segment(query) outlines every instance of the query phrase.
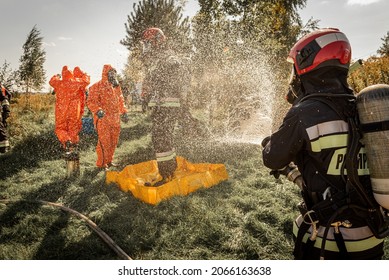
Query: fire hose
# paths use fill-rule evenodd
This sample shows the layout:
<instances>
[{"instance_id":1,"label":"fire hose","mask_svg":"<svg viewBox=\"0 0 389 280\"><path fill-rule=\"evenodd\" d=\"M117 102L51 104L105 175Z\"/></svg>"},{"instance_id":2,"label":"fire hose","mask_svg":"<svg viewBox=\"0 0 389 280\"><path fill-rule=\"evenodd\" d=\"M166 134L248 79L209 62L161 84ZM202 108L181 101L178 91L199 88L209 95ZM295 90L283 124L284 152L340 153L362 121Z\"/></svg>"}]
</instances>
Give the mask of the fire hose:
<instances>
[{"instance_id":1,"label":"fire hose","mask_svg":"<svg viewBox=\"0 0 389 280\"><path fill-rule=\"evenodd\" d=\"M46 205L54 207L59 208L64 211L72 214L76 216L86 222L89 227L96 233L97 233L102 240L122 259L127 260L132 260L132 258L125 253L110 237L91 220L89 218L75 210L60 204L41 200L18 200L4 199L0 199L0 203L7 204L22 202Z\"/></svg>"}]
</instances>

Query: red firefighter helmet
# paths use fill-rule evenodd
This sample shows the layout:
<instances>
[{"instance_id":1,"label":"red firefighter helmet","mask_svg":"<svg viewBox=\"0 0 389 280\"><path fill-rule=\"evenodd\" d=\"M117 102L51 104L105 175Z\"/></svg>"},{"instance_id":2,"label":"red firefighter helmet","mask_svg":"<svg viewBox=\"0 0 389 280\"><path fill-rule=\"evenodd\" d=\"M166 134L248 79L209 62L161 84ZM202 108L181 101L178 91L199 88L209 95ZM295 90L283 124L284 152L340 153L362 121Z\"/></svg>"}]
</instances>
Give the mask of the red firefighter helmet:
<instances>
[{"instance_id":1,"label":"red firefighter helmet","mask_svg":"<svg viewBox=\"0 0 389 280\"><path fill-rule=\"evenodd\" d=\"M332 28L326 28L324 29L320 29L306 35L299 40L291 49L287 59L289 62L293 63L297 75L300 76L307 73L324 66L334 66L346 68L348 69L351 58L351 47L346 35L338 30L340 29Z\"/></svg>"},{"instance_id":2,"label":"red firefighter helmet","mask_svg":"<svg viewBox=\"0 0 389 280\"><path fill-rule=\"evenodd\" d=\"M145 30L142 35L143 52L146 53L152 50L152 49L156 49L162 46L162 44L166 41L166 37L161 29L153 27Z\"/></svg>"}]
</instances>

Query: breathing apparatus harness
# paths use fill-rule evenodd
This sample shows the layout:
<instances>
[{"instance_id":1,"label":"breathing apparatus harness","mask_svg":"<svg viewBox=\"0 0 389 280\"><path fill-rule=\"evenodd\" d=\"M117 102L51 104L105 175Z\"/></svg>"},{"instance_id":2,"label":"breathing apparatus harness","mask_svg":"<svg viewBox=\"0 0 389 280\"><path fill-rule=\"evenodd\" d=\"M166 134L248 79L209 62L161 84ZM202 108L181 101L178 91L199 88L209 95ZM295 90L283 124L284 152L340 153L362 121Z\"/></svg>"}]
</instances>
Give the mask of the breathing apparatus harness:
<instances>
[{"instance_id":1,"label":"breathing apparatus harness","mask_svg":"<svg viewBox=\"0 0 389 280\"><path fill-rule=\"evenodd\" d=\"M320 259L324 259L326 241L330 228L334 226L334 237L340 253L344 259L348 259L348 254L339 226L352 227L351 223L347 220L341 221L336 220L345 210L350 209L357 215L363 218L370 229L376 238L381 239L389 235L389 222L387 212L388 210L382 208L375 200L371 191L365 189L359 179L358 172L358 157L359 151L362 146L360 140L362 137L359 126L358 116L356 108L356 99L354 95L346 94L317 93L309 95L301 99L299 102L309 99L318 101L327 105L335 111L342 119L346 119L349 126L347 149L344 160L341 167L341 176L345 184L345 190L340 190L333 185L326 176L321 176L330 186L323 194L323 200L316 202L315 198L308 194L306 186L301 185L303 197L303 202L299 204L299 209L304 220L300 227L297 235L294 255L297 259L304 258L304 254L308 254L314 245L317 233L317 223L325 227L320 252ZM342 115L331 99L346 98L353 109ZM307 240L304 252L302 249L302 241L305 234L312 225L312 232L311 237ZM315 166L321 174L326 174L322 166ZM332 187L338 191L333 194L329 191ZM347 179L345 175L345 169L347 169Z\"/></svg>"}]
</instances>

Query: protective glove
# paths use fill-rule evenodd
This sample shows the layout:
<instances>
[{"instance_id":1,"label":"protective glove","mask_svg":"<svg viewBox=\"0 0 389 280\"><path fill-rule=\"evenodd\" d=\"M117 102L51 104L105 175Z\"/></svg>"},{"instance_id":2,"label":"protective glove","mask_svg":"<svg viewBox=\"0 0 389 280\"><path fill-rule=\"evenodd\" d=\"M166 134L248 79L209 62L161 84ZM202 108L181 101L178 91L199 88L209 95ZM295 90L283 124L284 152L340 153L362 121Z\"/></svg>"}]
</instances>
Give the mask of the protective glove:
<instances>
[{"instance_id":1,"label":"protective glove","mask_svg":"<svg viewBox=\"0 0 389 280\"><path fill-rule=\"evenodd\" d=\"M4 121L8 118L10 114L10 110L9 105L3 105L2 108L2 118Z\"/></svg>"},{"instance_id":2,"label":"protective glove","mask_svg":"<svg viewBox=\"0 0 389 280\"><path fill-rule=\"evenodd\" d=\"M271 139L271 136L268 136L264 138L261 143L261 146L264 148Z\"/></svg>"},{"instance_id":3,"label":"protective glove","mask_svg":"<svg viewBox=\"0 0 389 280\"><path fill-rule=\"evenodd\" d=\"M280 177L281 173L281 171L279 170L272 170L268 173L273 176L277 179Z\"/></svg>"},{"instance_id":4,"label":"protective glove","mask_svg":"<svg viewBox=\"0 0 389 280\"><path fill-rule=\"evenodd\" d=\"M101 109L99 110L98 110L96 114L99 119L103 118L105 114L105 112Z\"/></svg>"},{"instance_id":5,"label":"protective glove","mask_svg":"<svg viewBox=\"0 0 389 280\"><path fill-rule=\"evenodd\" d=\"M301 174L298 169L297 165L296 165L292 162L288 164L288 165L281 169L276 170L272 170L270 171L270 175L272 175L277 179L278 179L280 175L284 175L289 181L294 182L295 182L296 178L300 176L301 176Z\"/></svg>"},{"instance_id":6,"label":"protective glove","mask_svg":"<svg viewBox=\"0 0 389 280\"><path fill-rule=\"evenodd\" d=\"M129 117L127 113L123 113L121 116L121 121L125 122L123 123L128 123L129 119Z\"/></svg>"}]
</instances>

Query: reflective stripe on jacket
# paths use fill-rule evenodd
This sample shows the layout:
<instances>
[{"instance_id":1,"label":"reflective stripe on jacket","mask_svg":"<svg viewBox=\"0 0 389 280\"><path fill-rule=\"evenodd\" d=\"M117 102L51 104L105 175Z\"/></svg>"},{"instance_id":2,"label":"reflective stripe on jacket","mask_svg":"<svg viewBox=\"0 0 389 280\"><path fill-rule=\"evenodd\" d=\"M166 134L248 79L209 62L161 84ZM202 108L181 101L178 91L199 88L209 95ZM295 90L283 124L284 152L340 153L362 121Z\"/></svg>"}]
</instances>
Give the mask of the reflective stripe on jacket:
<instances>
[{"instance_id":1,"label":"reflective stripe on jacket","mask_svg":"<svg viewBox=\"0 0 389 280\"><path fill-rule=\"evenodd\" d=\"M339 231L341 232L348 253L359 252L364 251L372 248L378 245L384 241L384 239L377 239L370 230L368 226L364 226L360 227L352 228L339 227ZM334 236L334 232L335 228L331 227L329 230L326 241L325 248L328 251L339 252L339 249L335 240ZM318 229L318 233L313 247L320 249L322 244L325 228L321 226ZM296 238L298 230L303 220L302 215L299 215L293 224L293 233ZM303 243L305 243L310 236L313 228L310 228L303 238Z\"/></svg>"},{"instance_id":2,"label":"reflective stripe on jacket","mask_svg":"<svg viewBox=\"0 0 389 280\"><path fill-rule=\"evenodd\" d=\"M178 98L163 98L159 100L153 99L151 99L149 103L149 107L154 107L158 106L163 107L180 107L180 99Z\"/></svg>"},{"instance_id":3,"label":"reflective stripe on jacket","mask_svg":"<svg viewBox=\"0 0 389 280\"><path fill-rule=\"evenodd\" d=\"M170 150L172 151L169 151L161 153L156 153L156 158L157 162L162 162L171 160L175 158L176 157L176 153L175 150Z\"/></svg>"}]
</instances>

